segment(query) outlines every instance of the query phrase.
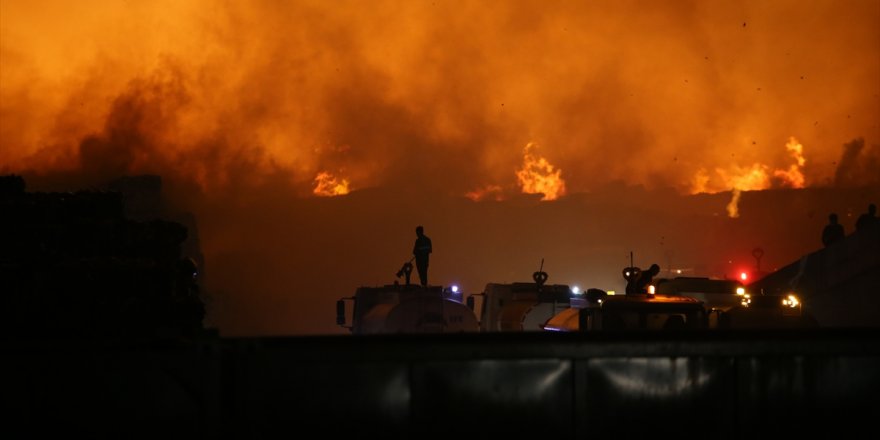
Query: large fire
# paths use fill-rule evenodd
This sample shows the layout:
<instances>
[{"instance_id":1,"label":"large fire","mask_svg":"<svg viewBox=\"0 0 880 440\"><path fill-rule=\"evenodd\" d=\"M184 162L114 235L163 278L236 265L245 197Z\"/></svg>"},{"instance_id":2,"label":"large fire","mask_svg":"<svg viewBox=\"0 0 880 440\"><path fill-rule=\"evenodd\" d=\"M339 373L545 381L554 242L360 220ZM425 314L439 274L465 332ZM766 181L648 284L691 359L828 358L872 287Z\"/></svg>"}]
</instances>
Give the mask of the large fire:
<instances>
[{"instance_id":1,"label":"large fire","mask_svg":"<svg viewBox=\"0 0 880 440\"><path fill-rule=\"evenodd\" d=\"M561 176L562 170L555 167L545 158L535 154L538 145L532 142L527 144L524 150L522 168L516 171L518 183L523 193L530 194L542 194L542 200L554 200L564 195L566 190L564 181Z\"/></svg>"},{"instance_id":2,"label":"large fire","mask_svg":"<svg viewBox=\"0 0 880 440\"><path fill-rule=\"evenodd\" d=\"M785 148L796 161L787 168L781 169L777 168L770 172L772 166L762 163L756 163L743 167L736 164L732 164L725 168L717 166L714 177L710 175L705 168L699 169L692 179L691 193L711 193L730 190L751 191L767 189L776 186L780 187L803 188L805 184L805 180L802 169L806 161L803 155L803 145L791 136ZM772 176L778 178L778 183L774 184Z\"/></svg>"},{"instance_id":3,"label":"large fire","mask_svg":"<svg viewBox=\"0 0 880 440\"><path fill-rule=\"evenodd\" d=\"M515 170L516 184L522 194L540 194L542 201L555 200L564 195L566 190L565 182L562 178L562 170L555 167L544 157L537 154L538 145L531 141L523 148L522 164ZM506 190L499 184L487 184L477 189L466 192L464 196L474 201L482 201L486 200L501 201L507 198Z\"/></svg>"},{"instance_id":4,"label":"large fire","mask_svg":"<svg viewBox=\"0 0 880 440\"><path fill-rule=\"evenodd\" d=\"M327 172L321 171L314 179L315 186L313 190L313 193L318 196L335 196L348 194L350 190L349 187L349 180L342 178L338 178Z\"/></svg>"},{"instance_id":5,"label":"large fire","mask_svg":"<svg viewBox=\"0 0 880 440\"><path fill-rule=\"evenodd\" d=\"M803 188L805 184L805 178L802 170L806 160L803 154L804 147L795 137L791 136L785 147L788 152L795 162L787 168L781 169L775 169L770 173L771 166L761 163L754 163L749 166L744 167L734 164L726 168L716 168L715 179L703 168L699 169L691 180L691 193L698 193L732 191L732 198L727 207L728 217L735 218L739 216L738 205L742 191L751 191L762 190L774 187Z\"/></svg>"},{"instance_id":6,"label":"large fire","mask_svg":"<svg viewBox=\"0 0 880 440\"><path fill-rule=\"evenodd\" d=\"M806 160L803 155L803 146L792 136L786 146L790 154L795 159L795 163L790 165L787 170L774 170L774 176L781 178L785 186L796 188L804 188L805 180L802 169L806 162Z\"/></svg>"}]
</instances>

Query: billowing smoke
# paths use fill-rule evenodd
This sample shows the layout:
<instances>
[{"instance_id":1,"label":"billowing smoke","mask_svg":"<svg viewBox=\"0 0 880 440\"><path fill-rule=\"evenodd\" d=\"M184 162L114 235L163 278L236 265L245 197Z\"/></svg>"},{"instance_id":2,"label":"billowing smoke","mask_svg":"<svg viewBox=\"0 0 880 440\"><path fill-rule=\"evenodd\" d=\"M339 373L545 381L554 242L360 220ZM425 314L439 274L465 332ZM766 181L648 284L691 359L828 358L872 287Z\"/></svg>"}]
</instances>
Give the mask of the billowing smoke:
<instances>
[{"instance_id":1,"label":"billowing smoke","mask_svg":"<svg viewBox=\"0 0 880 440\"><path fill-rule=\"evenodd\" d=\"M497 255L519 255L509 244L527 234L533 250L515 258L539 261L546 243L583 243L591 234L548 238L521 207L548 196L522 196L538 187L520 181L527 160L546 165L531 177L551 178L565 187L540 208L550 214L586 193L597 194L596 209L609 216L624 215L614 203L634 204L625 191L632 188L681 193L744 190L734 206L743 223L756 209L747 190L724 183L754 172L809 186L877 184L878 147L848 146L839 165L839 145L849 139L880 140L880 3L873 1L766 2L640 1L577 2L511 1L272 1L220 2L203 0L134 2L36 0L0 3L0 173L24 173L31 189L72 189L102 183L124 174L159 174L175 204L195 212L219 301L217 315L252 332L281 328L304 333L330 303L299 307L312 294L348 294L355 283L378 282L377 272L400 265L399 246L375 243L423 222L429 232L460 233L459 255L475 252L466 242L485 246L486 271L468 276L484 282L501 273ZM656 239L634 222L589 220L614 229L600 245L567 249L564 256L590 258L607 251L617 255ZM261 329L257 323L268 310L296 310ZM786 144L793 136L804 146L796 158ZM725 217L726 194L709 215ZM793 187L767 178L764 188ZM462 205L477 222L462 223ZM566 209L565 214L585 221L587 215ZM320 283L338 274L332 288ZM526 145L541 146L525 158ZM352 254L372 260L362 266Z\"/></svg>"},{"instance_id":2,"label":"billowing smoke","mask_svg":"<svg viewBox=\"0 0 880 440\"><path fill-rule=\"evenodd\" d=\"M614 178L651 187L670 186L686 192L699 171L761 163L775 170L789 165L783 145L793 135L810 148L806 182L824 182L832 176L840 139L879 139L880 14L877 2L813 2L807 9L799 2L593 2L555 3L518 1L490 4L469 1L357 2L161 2L133 5L110 2L4 2L2 15L1 160L3 170L32 169L43 172L74 167L79 155L108 154L104 147L132 141L140 154L112 151L108 171L170 167L207 188L229 182L231 162L245 159L248 173L283 172L300 194L311 194L321 172L349 182L350 190L378 186L410 186L459 195L489 186L515 187L524 145L540 144L547 161L562 170L568 192L588 191ZM103 147L83 139L106 130ZM127 139L119 131L129 125L143 138ZM193 156L215 161L204 165Z\"/></svg>"},{"instance_id":3,"label":"billowing smoke","mask_svg":"<svg viewBox=\"0 0 880 440\"><path fill-rule=\"evenodd\" d=\"M875 144L866 148L864 138L857 138L850 142L843 145L843 153L834 175L834 186L847 187L865 185L880 185L880 145Z\"/></svg>"}]
</instances>

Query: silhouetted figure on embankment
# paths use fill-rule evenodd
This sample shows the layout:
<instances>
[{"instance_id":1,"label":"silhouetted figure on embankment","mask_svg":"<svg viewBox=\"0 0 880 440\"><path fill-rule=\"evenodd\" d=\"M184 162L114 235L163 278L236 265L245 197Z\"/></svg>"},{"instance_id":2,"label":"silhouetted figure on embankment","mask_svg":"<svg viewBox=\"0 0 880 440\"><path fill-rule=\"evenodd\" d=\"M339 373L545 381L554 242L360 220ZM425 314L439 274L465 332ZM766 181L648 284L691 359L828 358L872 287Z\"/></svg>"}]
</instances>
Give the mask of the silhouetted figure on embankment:
<instances>
[{"instance_id":1,"label":"silhouetted figure on embankment","mask_svg":"<svg viewBox=\"0 0 880 440\"><path fill-rule=\"evenodd\" d=\"M855 227L856 231L864 230L870 228L877 227L880 222L880 218L876 217L876 205L872 203L868 207L868 211L859 216L856 222Z\"/></svg>"},{"instance_id":2,"label":"silhouetted figure on embankment","mask_svg":"<svg viewBox=\"0 0 880 440\"><path fill-rule=\"evenodd\" d=\"M822 241L824 246L827 247L836 242L844 238L845 234L843 226L839 223L837 214L831 213L829 216L829 224L824 227L822 234Z\"/></svg>"}]
</instances>

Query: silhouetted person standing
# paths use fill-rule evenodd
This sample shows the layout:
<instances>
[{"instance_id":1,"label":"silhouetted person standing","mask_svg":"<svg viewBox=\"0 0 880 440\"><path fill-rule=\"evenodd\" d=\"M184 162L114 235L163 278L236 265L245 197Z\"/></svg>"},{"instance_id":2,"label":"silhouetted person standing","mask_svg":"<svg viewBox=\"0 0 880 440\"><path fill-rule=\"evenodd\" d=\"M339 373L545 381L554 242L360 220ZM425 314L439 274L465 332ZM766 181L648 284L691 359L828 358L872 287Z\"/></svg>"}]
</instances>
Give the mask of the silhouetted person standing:
<instances>
[{"instance_id":1,"label":"silhouetted person standing","mask_svg":"<svg viewBox=\"0 0 880 440\"><path fill-rule=\"evenodd\" d=\"M875 227L878 223L878 219L876 216L876 205L872 203L868 207L868 212L863 214L859 216L855 225L856 232L857 231L863 230L871 227Z\"/></svg>"},{"instance_id":2,"label":"silhouetted person standing","mask_svg":"<svg viewBox=\"0 0 880 440\"><path fill-rule=\"evenodd\" d=\"M429 237L426 236L422 226L417 226L416 230L417 238L414 245L413 254L416 261L416 265L421 285L426 287L428 284L428 272L429 256L432 251L432 243Z\"/></svg>"},{"instance_id":3,"label":"silhouetted person standing","mask_svg":"<svg viewBox=\"0 0 880 440\"><path fill-rule=\"evenodd\" d=\"M824 227L822 234L822 243L827 247L833 243L844 238L845 234L843 226L838 223L838 215L832 212L829 216L829 224Z\"/></svg>"}]
</instances>

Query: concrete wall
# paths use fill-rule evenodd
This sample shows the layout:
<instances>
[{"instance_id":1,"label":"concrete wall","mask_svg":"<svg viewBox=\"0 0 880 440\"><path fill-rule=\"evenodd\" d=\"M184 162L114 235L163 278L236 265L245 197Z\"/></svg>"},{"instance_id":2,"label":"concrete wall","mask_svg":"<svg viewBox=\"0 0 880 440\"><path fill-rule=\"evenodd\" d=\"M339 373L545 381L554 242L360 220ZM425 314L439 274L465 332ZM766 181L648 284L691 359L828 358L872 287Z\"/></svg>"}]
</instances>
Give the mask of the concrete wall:
<instances>
[{"instance_id":1,"label":"concrete wall","mask_svg":"<svg viewBox=\"0 0 880 440\"><path fill-rule=\"evenodd\" d=\"M179 347L81 347L20 344L13 346L3 387L13 428L34 434L83 434L88 437L153 438L176 435L194 438L290 438L314 430L320 437L455 438L547 438L630 437L665 434L680 438L742 438L803 435L840 436L872 427L880 405L880 330L821 329L808 331L716 332L649 334L492 334L307 337L213 340Z\"/></svg>"}]
</instances>

